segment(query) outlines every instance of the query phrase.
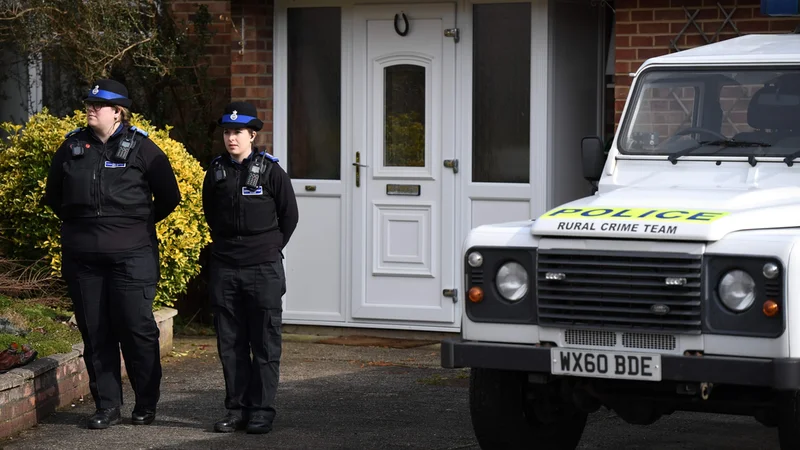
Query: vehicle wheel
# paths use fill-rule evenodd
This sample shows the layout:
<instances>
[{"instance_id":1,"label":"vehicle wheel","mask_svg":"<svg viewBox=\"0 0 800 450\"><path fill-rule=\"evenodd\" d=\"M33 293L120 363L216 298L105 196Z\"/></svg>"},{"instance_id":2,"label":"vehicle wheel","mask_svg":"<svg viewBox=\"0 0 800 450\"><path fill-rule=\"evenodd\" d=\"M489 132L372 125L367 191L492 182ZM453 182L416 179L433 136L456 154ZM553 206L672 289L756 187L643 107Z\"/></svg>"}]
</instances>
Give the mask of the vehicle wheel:
<instances>
[{"instance_id":1,"label":"vehicle wheel","mask_svg":"<svg viewBox=\"0 0 800 450\"><path fill-rule=\"evenodd\" d=\"M777 414L778 429L780 450L793 450L800 449L800 392L795 391L783 394L780 399Z\"/></svg>"},{"instance_id":2,"label":"vehicle wheel","mask_svg":"<svg viewBox=\"0 0 800 450\"><path fill-rule=\"evenodd\" d=\"M470 410L473 429L481 449L574 450L580 441L589 414L579 411L570 404L564 403L554 389L545 387L532 392L528 388L526 373L485 369L472 369L470 379Z\"/></svg>"}]
</instances>

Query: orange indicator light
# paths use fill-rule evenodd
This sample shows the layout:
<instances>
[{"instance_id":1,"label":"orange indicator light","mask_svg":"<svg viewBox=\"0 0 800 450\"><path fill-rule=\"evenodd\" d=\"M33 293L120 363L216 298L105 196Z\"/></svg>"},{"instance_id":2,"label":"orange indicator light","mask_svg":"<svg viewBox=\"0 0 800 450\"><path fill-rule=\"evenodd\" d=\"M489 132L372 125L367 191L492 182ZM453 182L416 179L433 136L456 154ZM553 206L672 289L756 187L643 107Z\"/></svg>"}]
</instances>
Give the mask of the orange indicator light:
<instances>
[{"instance_id":1,"label":"orange indicator light","mask_svg":"<svg viewBox=\"0 0 800 450\"><path fill-rule=\"evenodd\" d=\"M469 290L468 295L468 296L471 302L477 303L481 302L483 299L484 294L483 291L480 287L473 287Z\"/></svg>"}]
</instances>

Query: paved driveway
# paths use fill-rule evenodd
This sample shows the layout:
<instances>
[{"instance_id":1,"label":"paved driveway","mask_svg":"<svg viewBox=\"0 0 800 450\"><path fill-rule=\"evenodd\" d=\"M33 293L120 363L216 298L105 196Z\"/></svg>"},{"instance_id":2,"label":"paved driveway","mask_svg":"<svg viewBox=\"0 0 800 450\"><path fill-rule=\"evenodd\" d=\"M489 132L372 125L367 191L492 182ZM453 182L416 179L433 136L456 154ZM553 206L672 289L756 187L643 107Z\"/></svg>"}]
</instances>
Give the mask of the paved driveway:
<instances>
[{"instance_id":1,"label":"paved driveway","mask_svg":"<svg viewBox=\"0 0 800 450\"><path fill-rule=\"evenodd\" d=\"M215 419L223 414L223 381L213 339L177 338L175 355L165 359L162 400L156 421L151 426L135 427L128 423L132 403L123 407L123 424L105 430L85 430L85 417L93 411L93 406L84 402L53 415L41 425L13 439L0 442L0 448L11 450L46 449L251 449L262 448L285 449L478 449L472 433L468 409L467 372L440 369L438 346L401 349L335 346L303 341L300 337L285 341L280 389L278 395L278 414L272 434L256 436L243 433L217 434L210 429ZM671 450L675 449L736 450L777 449L777 431L765 428L752 419L679 412L648 427L627 425L606 410L591 415L580 449L635 450ZM131 389L126 385L125 398L132 399Z\"/></svg>"}]
</instances>

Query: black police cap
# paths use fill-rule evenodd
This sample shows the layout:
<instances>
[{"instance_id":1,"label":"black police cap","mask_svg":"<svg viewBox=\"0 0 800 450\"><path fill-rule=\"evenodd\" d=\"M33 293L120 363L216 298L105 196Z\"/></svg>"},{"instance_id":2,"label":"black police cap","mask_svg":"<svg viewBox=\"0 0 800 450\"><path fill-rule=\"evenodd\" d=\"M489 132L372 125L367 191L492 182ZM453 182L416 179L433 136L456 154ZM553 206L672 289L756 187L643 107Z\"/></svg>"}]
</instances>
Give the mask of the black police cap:
<instances>
[{"instance_id":1,"label":"black police cap","mask_svg":"<svg viewBox=\"0 0 800 450\"><path fill-rule=\"evenodd\" d=\"M257 110L253 105L247 102L238 101L230 103L225 107L223 114L218 120L218 126L225 128L250 128L258 132L263 126L263 122L257 116Z\"/></svg>"},{"instance_id":2,"label":"black police cap","mask_svg":"<svg viewBox=\"0 0 800 450\"><path fill-rule=\"evenodd\" d=\"M83 100L85 102L93 102L104 103L122 106L128 109L133 102L128 97L128 90L123 84L114 80L106 79L96 80Z\"/></svg>"}]
</instances>

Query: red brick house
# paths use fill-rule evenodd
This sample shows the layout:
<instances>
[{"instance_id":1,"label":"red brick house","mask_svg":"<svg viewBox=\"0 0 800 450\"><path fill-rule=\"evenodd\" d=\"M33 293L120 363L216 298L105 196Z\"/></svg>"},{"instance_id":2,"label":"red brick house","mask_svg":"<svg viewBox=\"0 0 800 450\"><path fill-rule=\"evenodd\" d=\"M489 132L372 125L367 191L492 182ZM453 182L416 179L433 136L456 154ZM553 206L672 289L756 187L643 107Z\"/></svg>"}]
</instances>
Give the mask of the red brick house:
<instances>
[{"instance_id":1,"label":"red brick house","mask_svg":"<svg viewBox=\"0 0 800 450\"><path fill-rule=\"evenodd\" d=\"M293 177L301 212L301 224L286 253L288 283L284 319L287 323L450 331L459 331L464 292L459 283L461 244L468 230L483 223L528 219L557 204L590 193L591 187L581 178L579 148L583 135L612 134L628 93L631 73L647 58L750 32L793 32L800 19L762 16L759 0L534 0L526 2L369 2L324 0L277 0L273 2L243 1L176 2L174 11L184 14L203 2L220 18L221 39L209 48L209 60L232 99L255 101L267 124L261 138Z\"/></svg>"},{"instance_id":2,"label":"red brick house","mask_svg":"<svg viewBox=\"0 0 800 450\"><path fill-rule=\"evenodd\" d=\"M458 277L462 270L461 245L469 229L482 224L529 219L556 205L591 193L591 186L581 177L580 141L583 136L612 134L629 91L630 75L647 58L747 33L792 33L800 18L762 16L760 0L566 0L415 2L339 0L172 1L172 11L180 20L204 3L214 15L217 39L208 49L208 62L220 88L232 99L253 101L266 125L258 140L277 156L293 180L302 214L299 227L286 253L288 287L284 317L285 323L458 332L464 296Z\"/></svg>"},{"instance_id":3,"label":"red brick house","mask_svg":"<svg viewBox=\"0 0 800 450\"><path fill-rule=\"evenodd\" d=\"M219 20L223 38L209 48L209 61L232 99L254 101L268 124L260 136L293 178L301 213L300 225L286 252L288 287L284 316L285 323L448 331L458 332L464 293L459 284L461 244L469 229L482 223L527 219L545 210L547 205L591 192L575 162L581 136L602 131L602 82L607 50L610 8L597 2L413 2L409 3L300 0L268 2L205 2ZM173 4L176 14L190 14L197 2ZM552 146L564 149L548 157Z\"/></svg>"}]
</instances>

